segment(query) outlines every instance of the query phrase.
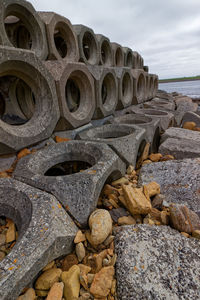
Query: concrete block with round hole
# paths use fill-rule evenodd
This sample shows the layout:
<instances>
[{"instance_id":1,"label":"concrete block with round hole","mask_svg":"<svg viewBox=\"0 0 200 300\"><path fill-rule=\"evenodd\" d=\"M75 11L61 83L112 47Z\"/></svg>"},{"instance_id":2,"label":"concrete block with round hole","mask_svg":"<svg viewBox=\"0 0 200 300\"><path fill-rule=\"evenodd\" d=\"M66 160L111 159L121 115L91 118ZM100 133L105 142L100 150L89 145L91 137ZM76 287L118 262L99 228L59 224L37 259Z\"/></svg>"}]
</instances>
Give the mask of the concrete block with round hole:
<instances>
[{"instance_id":1,"label":"concrete block with round hole","mask_svg":"<svg viewBox=\"0 0 200 300\"><path fill-rule=\"evenodd\" d=\"M56 258L67 254L72 251L74 238L78 229L75 225L72 220L54 196L15 180L9 179L0 179L0 215L7 217L13 220L17 227L19 236L15 245L11 251L0 263L0 300L11 300L16 299L25 287L37 276L39 271L48 263Z\"/></svg>"},{"instance_id":2,"label":"concrete block with round hole","mask_svg":"<svg viewBox=\"0 0 200 300\"><path fill-rule=\"evenodd\" d=\"M83 141L70 141L49 146L33 155L30 155L21 159L18 164L14 173L15 178L52 194L57 198L70 215L78 221L82 226L86 226L88 218L91 213L96 207L100 193L106 181L117 179L125 174L125 165L121 160L107 145Z\"/></svg>"},{"instance_id":3,"label":"concrete block with round hole","mask_svg":"<svg viewBox=\"0 0 200 300\"><path fill-rule=\"evenodd\" d=\"M142 70L131 70L131 72L133 80L133 103L136 104L141 103L146 101L146 83L145 72Z\"/></svg>"},{"instance_id":4,"label":"concrete block with round hole","mask_svg":"<svg viewBox=\"0 0 200 300\"><path fill-rule=\"evenodd\" d=\"M157 98L153 98L152 100L147 102L143 104L144 106L144 108L149 108L154 107L152 108L156 109L154 108L161 109L172 111L176 110L175 109L175 103L172 101L167 100L165 99Z\"/></svg>"},{"instance_id":5,"label":"concrete block with round hole","mask_svg":"<svg viewBox=\"0 0 200 300\"><path fill-rule=\"evenodd\" d=\"M93 119L98 119L112 114L115 110L118 103L118 82L116 74L113 68L98 66L88 66L88 69L92 76L93 76L95 85L95 93L96 105L95 110L93 115Z\"/></svg>"},{"instance_id":6,"label":"concrete block with round hole","mask_svg":"<svg viewBox=\"0 0 200 300\"><path fill-rule=\"evenodd\" d=\"M130 126L122 124L107 124L109 125L104 125L94 128L86 130L78 134L77 138L84 140L88 140L100 143L109 145L126 164L127 166L131 164L131 165L135 166L136 162L143 152L147 140L146 135L146 130L142 128L135 126Z\"/></svg>"},{"instance_id":7,"label":"concrete block with round hole","mask_svg":"<svg viewBox=\"0 0 200 300\"><path fill-rule=\"evenodd\" d=\"M144 115L129 113L131 114L126 114L122 116L116 117L107 121L106 124L124 124L130 126L137 126L145 129L146 131L146 137L147 141L151 144L150 150L151 148L151 152L157 152L159 146L160 140L160 133L159 120L158 120Z\"/></svg>"},{"instance_id":8,"label":"concrete block with round hole","mask_svg":"<svg viewBox=\"0 0 200 300\"><path fill-rule=\"evenodd\" d=\"M121 109L126 107L132 105L133 101L133 80L131 72L129 68L115 68L115 72L118 80L118 103L116 109Z\"/></svg>"},{"instance_id":9,"label":"concrete block with round hole","mask_svg":"<svg viewBox=\"0 0 200 300\"><path fill-rule=\"evenodd\" d=\"M83 25L73 25L73 28L77 36L78 41L79 49L80 62L82 62L89 65L98 65L100 60L100 54L99 52L98 41L92 29Z\"/></svg>"},{"instance_id":10,"label":"concrete block with round hole","mask_svg":"<svg viewBox=\"0 0 200 300\"><path fill-rule=\"evenodd\" d=\"M61 61L46 61L45 65L53 76L55 81L59 104L61 117L56 127L56 131L71 129L79 127L87 123L89 123L93 115L95 108L95 102L94 81L90 73L85 65L81 63L71 63L65 64Z\"/></svg>"},{"instance_id":11,"label":"concrete block with round hole","mask_svg":"<svg viewBox=\"0 0 200 300\"><path fill-rule=\"evenodd\" d=\"M122 46L116 43L113 43L112 41L111 45L113 53L113 63L115 67L124 67L124 52Z\"/></svg>"},{"instance_id":12,"label":"concrete block with round hole","mask_svg":"<svg viewBox=\"0 0 200 300\"><path fill-rule=\"evenodd\" d=\"M52 12L39 12L39 15L43 21L46 27L47 39L49 52L48 55L48 60L63 60L67 62L77 62L79 59L79 51L77 37L75 33L72 25L70 21L66 18Z\"/></svg>"},{"instance_id":13,"label":"concrete block with round hole","mask_svg":"<svg viewBox=\"0 0 200 300\"><path fill-rule=\"evenodd\" d=\"M1 45L12 47L21 48L29 50L34 51L36 56L42 60L46 59L48 52L48 48L47 44L45 27L39 16L33 7L29 2L22 0L0 0L0 19Z\"/></svg>"},{"instance_id":14,"label":"concrete block with round hole","mask_svg":"<svg viewBox=\"0 0 200 300\"><path fill-rule=\"evenodd\" d=\"M100 58L100 64L104 66L112 67L113 65L113 53L110 41L108 38L100 34L96 34L96 36L98 43Z\"/></svg>"},{"instance_id":15,"label":"concrete block with round hole","mask_svg":"<svg viewBox=\"0 0 200 300\"><path fill-rule=\"evenodd\" d=\"M55 84L52 76L38 58L31 51L6 47L0 47L0 92L3 96L3 109L0 116L0 154L15 152L25 147L35 144L40 141L50 137L55 127L60 115L58 105ZM18 108L25 117L23 120L22 116L17 114L17 111L14 112L10 103L12 101L18 101ZM23 103L23 97L26 97L27 103ZM16 97L15 100L11 97Z\"/></svg>"},{"instance_id":16,"label":"concrete block with round hole","mask_svg":"<svg viewBox=\"0 0 200 300\"><path fill-rule=\"evenodd\" d=\"M153 80L153 98L157 96L156 95L158 90L158 76L156 74L152 74Z\"/></svg>"},{"instance_id":17,"label":"concrete block with round hole","mask_svg":"<svg viewBox=\"0 0 200 300\"><path fill-rule=\"evenodd\" d=\"M124 57L124 63L125 67L133 68L134 64L134 58L133 53L131 49L126 47L123 47Z\"/></svg>"}]
</instances>

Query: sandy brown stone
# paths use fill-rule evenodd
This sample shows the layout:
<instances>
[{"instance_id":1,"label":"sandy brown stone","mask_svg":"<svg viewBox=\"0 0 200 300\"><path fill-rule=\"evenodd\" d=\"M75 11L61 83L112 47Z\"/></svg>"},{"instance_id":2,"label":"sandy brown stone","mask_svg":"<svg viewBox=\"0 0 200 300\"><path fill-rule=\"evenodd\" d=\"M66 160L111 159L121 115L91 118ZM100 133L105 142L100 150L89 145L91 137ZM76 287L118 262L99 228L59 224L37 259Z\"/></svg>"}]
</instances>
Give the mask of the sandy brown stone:
<instances>
[{"instance_id":1,"label":"sandy brown stone","mask_svg":"<svg viewBox=\"0 0 200 300\"><path fill-rule=\"evenodd\" d=\"M157 182L153 181L154 182L151 182L143 186L143 191L146 198L150 200L151 197L156 195L159 194L160 194L160 186Z\"/></svg>"},{"instance_id":2,"label":"sandy brown stone","mask_svg":"<svg viewBox=\"0 0 200 300\"><path fill-rule=\"evenodd\" d=\"M136 220L131 216L122 216L124 217L120 217L118 220L118 224L121 225L132 225L136 224Z\"/></svg>"},{"instance_id":3,"label":"sandy brown stone","mask_svg":"<svg viewBox=\"0 0 200 300\"><path fill-rule=\"evenodd\" d=\"M75 254L71 254L67 255L63 260L62 263L62 268L61 266L62 271L67 271L74 265L78 265L78 260Z\"/></svg>"},{"instance_id":4,"label":"sandy brown stone","mask_svg":"<svg viewBox=\"0 0 200 300\"><path fill-rule=\"evenodd\" d=\"M162 154L161 153L157 153L153 154L153 153L149 155L149 159L153 162L157 162L162 158Z\"/></svg>"},{"instance_id":5,"label":"sandy brown stone","mask_svg":"<svg viewBox=\"0 0 200 300\"><path fill-rule=\"evenodd\" d=\"M192 236L195 238L200 239L200 230L196 230L192 232Z\"/></svg>"},{"instance_id":6,"label":"sandy brown stone","mask_svg":"<svg viewBox=\"0 0 200 300\"><path fill-rule=\"evenodd\" d=\"M100 270L97 274L95 274L92 284L90 288L90 292L94 297L99 298L107 297L110 291L112 286L112 282L114 274L114 267L110 266L109 267L105 267Z\"/></svg>"},{"instance_id":7,"label":"sandy brown stone","mask_svg":"<svg viewBox=\"0 0 200 300\"><path fill-rule=\"evenodd\" d=\"M63 292L64 285L63 282L57 282L55 283L54 283L50 290L46 299L47 300L62 300Z\"/></svg>"},{"instance_id":8,"label":"sandy brown stone","mask_svg":"<svg viewBox=\"0 0 200 300\"><path fill-rule=\"evenodd\" d=\"M78 258L78 261L81 262L85 256L86 252L85 253L85 248L82 242L81 242L75 245L77 246L75 248L76 254Z\"/></svg>"},{"instance_id":9,"label":"sandy brown stone","mask_svg":"<svg viewBox=\"0 0 200 300\"><path fill-rule=\"evenodd\" d=\"M183 124L183 128L186 129L192 130L196 127L196 123L194 122L186 122Z\"/></svg>"},{"instance_id":10,"label":"sandy brown stone","mask_svg":"<svg viewBox=\"0 0 200 300\"><path fill-rule=\"evenodd\" d=\"M51 261L53 262L49 262L42 270L43 272L52 268L55 267L55 261Z\"/></svg>"},{"instance_id":11,"label":"sandy brown stone","mask_svg":"<svg viewBox=\"0 0 200 300\"><path fill-rule=\"evenodd\" d=\"M46 271L39 276L35 284L35 288L38 290L49 290L55 282L58 282L60 278L62 271L62 270L57 268L53 268Z\"/></svg>"},{"instance_id":12,"label":"sandy brown stone","mask_svg":"<svg viewBox=\"0 0 200 300\"><path fill-rule=\"evenodd\" d=\"M9 243L15 241L16 237L16 230L15 225L13 221L8 219L7 223L8 229L6 233L6 243Z\"/></svg>"},{"instance_id":13,"label":"sandy brown stone","mask_svg":"<svg viewBox=\"0 0 200 300\"><path fill-rule=\"evenodd\" d=\"M18 297L17 300L34 300L36 299L36 295L34 290L33 288L29 288L25 293L25 294Z\"/></svg>"},{"instance_id":14,"label":"sandy brown stone","mask_svg":"<svg viewBox=\"0 0 200 300\"><path fill-rule=\"evenodd\" d=\"M84 242L86 239L85 234L81 232L83 231L79 230L76 235L74 241L75 244L82 242Z\"/></svg>"},{"instance_id":15,"label":"sandy brown stone","mask_svg":"<svg viewBox=\"0 0 200 300\"><path fill-rule=\"evenodd\" d=\"M63 272L61 276L61 279L64 284L64 290L63 294L66 300L70 300L74 298L72 297L77 297L78 299L80 288L80 278L79 280L80 274L80 268L76 265L75 265L71 267L68 272Z\"/></svg>"}]
</instances>

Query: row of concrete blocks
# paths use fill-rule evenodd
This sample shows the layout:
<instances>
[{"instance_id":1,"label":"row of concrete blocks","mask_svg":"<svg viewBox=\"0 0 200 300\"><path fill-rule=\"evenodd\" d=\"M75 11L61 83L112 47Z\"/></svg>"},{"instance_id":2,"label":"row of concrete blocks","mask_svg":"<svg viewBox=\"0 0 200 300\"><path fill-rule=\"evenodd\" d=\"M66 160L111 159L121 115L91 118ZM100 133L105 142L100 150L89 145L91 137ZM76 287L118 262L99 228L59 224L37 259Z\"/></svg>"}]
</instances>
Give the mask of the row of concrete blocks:
<instances>
[{"instance_id":1,"label":"row of concrete blocks","mask_svg":"<svg viewBox=\"0 0 200 300\"><path fill-rule=\"evenodd\" d=\"M69 62L76 62L80 61L86 64L93 65L98 65L124 67L128 67L138 69L144 69L148 72L148 67L143 67L143 58L136 51L132 51L130 48L124 47L116 43L111 43L108 38L100 34L95 34L92 29L82 25L72 25L68 19L52 12L36 12L32 5L26 1L22 0L0 0L0 45L13 46L19 48L28 49L34 51L37 57L42 60L63 60Z\"/></svg>"},{"instance_id":2,"label":"row of concrete blocks","mask_svg":"<svg viewBox=\"0 0 200 300\"><path fill-rule=\"evenodd\" d=\"M140 70L132 70L124 68L108 68L97 66L90 67L80 63L72 63L64 64L58 61L47 61L43 63L30 51L0 46L0 77L1 85L0 102L6 104L1 112L0 129L0 154L14 152L45 139L50 137L55 128L58 130L65 130L71 128L76 128L88 123L92 118L95 119L111 115L117 109L146 100L155 96L157 89L158 80L157 76L148 74ZM26 123L19 126L13 126L1 117L5 113L13 115L18 115L22 119L26 119ZM9 76L15 76L16 80L11 83L11 88L9 92L4 93L2 86L7 85ZM78 88L73 90L75 84Z\"/></svg>"}]
</instances>

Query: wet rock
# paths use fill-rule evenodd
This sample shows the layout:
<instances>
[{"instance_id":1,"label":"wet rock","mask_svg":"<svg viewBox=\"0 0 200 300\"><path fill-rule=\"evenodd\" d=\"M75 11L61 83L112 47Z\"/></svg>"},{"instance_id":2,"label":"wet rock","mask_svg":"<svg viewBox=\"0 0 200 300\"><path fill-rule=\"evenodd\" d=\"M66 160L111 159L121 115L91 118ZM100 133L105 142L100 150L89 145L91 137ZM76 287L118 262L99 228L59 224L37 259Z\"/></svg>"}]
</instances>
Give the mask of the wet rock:
<instances>
[{"instance_id":1,"label":"wet rock","mask_svg":"<svg viewBox=\"0 0 200 300\"><path fill-rule=\"evenodd\" d=\"M49 290L55 282L58 282L60 278L62 271L62 270L57 268L53 268L46 271L40 275L35 284L35 289L40 290Z\"/></svg>"},{"instance_id":2,"label":"wet rock","mask_svg":"<svg viewBox=\"0 0 200 300\"><path fill-rule=\"evenodd\" d=\"M66 300L70 300L74 298L72 297L77 297L78 299L80 288L80 282L79 278L80 274L80 268L76 265L75 265L71 267L68 272L63 272L61 276L61 279L64 284L64 293L63 293Z\"/></svg>"},{"instance_id":3,"label":"wet rock","mask_svg":"<svg viewBox=\"0 0 200 300\"><path fill-rule=\"evenodd\" d=\"M46 299L47 300L62 300L63 292L64 285L63 282L57 282L55 283L54 283L50 290Z\"/></svg>"},{"instance_id":4,"label":"wet rock","mask_svg":"<svg viewBox=\"0 0 200 300\"><path fill-rule=\"evenodd\" d=\"M112 286L112 282L114 274L114 268L111 266L107 267L105 267L100 270L97 274L95 274L92 284L90 288L90 292L94 297L99 298L107 297L109 293Z\"/></svg>"},{"instance_id":5,"label":"wet rock","mask_svg":"<svg viewBox=\"0 0 200 300\"><path fill-rule=\"evenodd\" d=\"M199 241L195 239L186 239L177 231L167 226L134 225L136 226L126 226L115 228L115 249L118 256L116 267L116 271L118 298L122 300L141 300L141 294L143 299L171 299L175 300L182 299L198 299L200 287L200 260Z\"/></svg>"}]
</instances>

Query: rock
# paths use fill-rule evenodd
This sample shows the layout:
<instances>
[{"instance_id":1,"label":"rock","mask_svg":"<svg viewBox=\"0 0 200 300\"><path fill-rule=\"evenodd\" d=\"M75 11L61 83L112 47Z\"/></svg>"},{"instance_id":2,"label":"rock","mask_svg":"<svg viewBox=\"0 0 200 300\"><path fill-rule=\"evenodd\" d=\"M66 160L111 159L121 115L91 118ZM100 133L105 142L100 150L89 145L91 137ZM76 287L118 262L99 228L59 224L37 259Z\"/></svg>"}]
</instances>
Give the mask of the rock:
<instances>
[{"instance_id":1,"label":"rock","mask_svg":"<svg viewBox=\"0 0 200 300\"><path fill-rule=\"evenodd\" d=\"M149 159L153 162L157 162L162 158L162 154L160 153L154 153L156 154L151 153L149 156Z\"/></svg>"},{"instance_id":2,"label":"rock","mask_svg":"<svg viewBox=\"0 0 200 300\"><path fill-rule=\"evenodd\" d=\"M63 282L57 282L55 283L54 283L50 290L46 299L47 300L62 300L63 292L64 285Z\"/></svg>"},{"instance_id":3,"label":"rock","mask_svg":"<svg viewBox=\"0 0 200 300\"><path fill-rule=\"evenodd\" d=\"M90 273L88 274L87 275L89 285L90 284L91 284L94 278L95 274Z\"/></svg>"},{"instance_id":4,"label":"rock","mask_svg":"<svg viewBox=\"0 0 200 300\"><path fill-rule=\"evenodd\" d=\"M128 175L132 175L133 172L135 172L135 169L133 165L129 165L129 166L126 171L126 172Z\"/></svg>"},{"instance_id":5,"label":"rock","mask_svg":"<svg viewBox=\"0 0 200 300\"><path fill-rule=\"evenodd\" d=\"M78 261L81 262L85 256L86 252L85 253L85 248L82 242L81 242L77 244L76 245L76 249L75 247L76 254L78 258Z\"/></svg>"},{"instance_id":6,"label":"rock","mask_svg":"<svg viewBox=\"0 0 200 300\"><path fill-rule=\"evenodd\" d=\"M84 264L86 264L91 267L91 273L98 273L102 267L102 263L104 258L106 258L108 253L108 249L106 249L104 250L99 253L94 255L90 255L84 259Z\"/></svg>"},{"instance_id":7,"label":"rock","mask_svg":"<svg viewBox=\"0 0 200 300\"><path fill-rule=\"evenodd\" d=\"M109 212L111 216L113 221L116 223L117 223L117 222L120 217L127 216L129 215L129 212L124 208L120 207L120 208L110 210Z\"/></svg>"},{"instance_id":8,"label":"rock","mask_svg":"<svg viewBox=\"0 0 200 300\"><path fill-rule=\"evenodd\" d=\"M146 160L144 160L142 164L143 165L152 163L152 161L148 159Z\"/></svg>"},{"instance_id":9,"label":"rock","mask_svg":"<svg viewBox=\"0 0 200 300\"><path fill-rule=\"evenodd\" d=\"M110 245L113 241L114 240L114 236L113 235L109 235L111 236L108 236L106 240L104 242L105 247L106 246Z\"/></svg>"},{"instance_id":10,"label":"rock","mask_svg":"<svg viewBox=\"0 0 200 300\"><path fill-rule=\"evenodd\" d=\"M130 300L153 299L171 299L175 300L182 299L199 299L200 283L200 260L199 241L195 239L187 239L178 232L168 226L133 225L135 226L127 226L119 227L114 230L115 235L115 248L117 256L116 272L118 299Z\"/></svg>"},{"instance_id":11,"label":"rock","mask_svg":"<svg viewBox=\"0 0 200 300\"><path fill-rule=\"evenodd\" d=\"M5 258L6 254L4 252L0 251L0 262Z\"/></svg>"},{"instance_id":12,"label":"rock","mask_svg":"<svg viewBox=\"0 0 200 300\"><path fill-rule=\"evenodd\" d=\"M169 223L170 218L169 217L169 213L165 211L161 211L161 221L163 225L168 225Z\"/></svg>"},{"instance_id":13,"label":"rock","mask_svg":"<svg viewBox=\"0 0 200 300\"><path fill-rule=\"evenodd\" d=\"M150 182L150 183L143 186L143 191L146 198L150 200L150 197L154 196L158 194L160 194L160 185L156 182Z\"/></svg>"},{"instance_id":14,"label":"rock","mask_svg":"<svg viewBox=\"0 0 200 300\"><path fill-rule=\"evenodd\" d=\"M200 164L200 157L195 159L175 160L155 163L148 165L143 166L141 169L138 183L140 185L144 185L150 182L154 181L160 184L161 192L164 195L167 202L171 203L175 202L176 203L183 204L187 206L194 211L197 212L199 211L200 203L200 178L199 174Z\"/></svg>"},{"instance_id":15,"label":"rock","mask_svg":"<svg viewBox=\"0 0 200 300\"><path fill-rule=\"evenodd\" d=\"M80 229L77 233L75 238L74 241L75 244L82 242L86 240L85 233L84 235Z\"/></svg>"},{"instance_id":16,"label":"rock","mask_svg":"<svg viewBox=\"0 0 200 300\"><path fill-rule=\"evenodd\" d=\"M131 216L123 216L125 217L120 217L118 220L118 224L121 225L132 225L136 224L136 220Z\"/></svg>"},{"instance_id":17,"label":"rock","mask_svg":"<svg viewBox=\"0 0 200 300\"><path fill-rule=\"evenodd\" d=\"M46 297L48 294L48 290L44 291L46 290L36 290L36 295L40 297Z\"/></svg>"},{"instance_id":18,"label":"rock","mask_svg":"<svg viewBox=\"0 0 200 300\"><path fill-rule=\"evenodd\" d=\"M33 288L29 288L25 293L25 294L18 297L17 300L36 300L36 296L35 292ZM59 298L58 300L60 300Z\"/></svg>"},{"instance_id":19,"label":"rock","mask_svg":"<svg viewBox=\"0 0 200 300\"><path fill-rule=\"evenodd\" d=\"M8 229L6 233L6 243L9 243L15 241L16 237L16 232L15 225L13 221L8 219L7 225L5 226L8 226Z\"/></svg>"},{"instance_id":20,"label":"rock","mask_svg":"<svg viewBox=\"0 0 200 300\"><path fill-rule=\"evenodd\" d=\"M46 271L39 276L35 284L35 289L40 290L49 290L55 282L58 282L60 278L62 271L62 270L57 268L53 268Z\"/></svg>"},{"instance_id":21,"label":"rock","mask_svg":"<svg viewBox=\"0 0 200 300\"><path fill-rule=\"evenodd\" d=\"M116 186L124 184L128 184L129 182L129 180L125 177L123 177L119 179L112 182L112 185L115 186Z\"/></svg>"},{"instance_id":22,"label":"rock","mask_svg":"<svg viewBox=\"0 0 200 300\"><path fill-rule=\"evenodd\" d=\"M88 266L83 264L78 264L78 265L80 269L80 274L86 274L86 275L91 271L91 267Z\"/></svg>"},{"instance_id":23,"label":"rock","mask_svg":"<svg viewBox=\"0 0 200 300\"><path fill-rule=\"evenodd\" d=\"M173 155L167 154L163 156L161 156L163 157L159 160L162 161L174 160L175 158Z\"/></svg>"},{"instance_id":24,"label":"rock","mask_svg":"<svg viewBox=\"0 0 200 300\"><path fill-rule=\"evenodd\" d=\"M151 203L152 203L152 207L158 209L160 209L161 211L163 204L164 199L165 201L165 196L161 194L157 194L159 195L156 195L153 199Z\"/></svg>"},{"instance_id":25,"label":"rock","mask_svg":"<svg viewBox=\"0 0 200 300\"><path fill-rule=\"evenodd\" d=\"M123 185L123 187L122 187L125 199L126 205L127 208L132 215L137 214L148 214L150 211L152 207L150 201L145 197L140 188L134 188L130 185Z\"/></svg>"},{"instance_id":26,"label":"rock","mask_svg":"<svg viewBox=\"0 0 200 300\"><path fill-rule=\"evenodd\" d=\"M62 264L62 271L67 271L74 265L78 265L78 260L75 254L70 254L68 255L63 259Z\"/></svg>"},{"instance_id":27,"label":"rock","mask_svg":"<svg viewBox=\"0 0 200 300\"><path fill-rule=\"evenodd\" d=\"M80 274L80 268L76 265L75 265L71 267L68 272L63 272L61 276L61 279L64 284L64 294L63 292L64 297L66 300L70 300L74 298L72 297L77 297L78 299L80 288L80 282L79 278Z\"/></svg>"},{"instance_id":28,"label":"rock","mask_svg":"<svg viewBox=\"0 0 200 300\"><path fill-rule=\"evenodd\" d=\"M4 245L6 242L6 235L2 233L0 235L0 247Z\"/></svg>"},{"instance_id":29,"label":"rock","mask_svg":"<svg viewBox=\"0 0 200 300\"><path fill-rule=\"evenodd\" d=\"M195 238L200 239L200 230L195 230L192 232L192 236Z\"/></svg>"},{"instance_id":30,"label":"rock","mask_svg":"<svg viewBox=\"0 0 200 300\"><path fill-rule=\"evenodd\" d=\"M193 130L196 126L196 123L194 122L184 122L183 127L185 129Z\"/></svg>"},{"instance_id":31,"label":"rock","mask_svg":"<svg viewBox=\"0 0 200 300\"><path fill-rule=\"evenodd\" d=\"M43 272L52 268L55 267L55 261L51 261L53 262L49 262L42 270Z\"/></svg>"},{"instance_id":32,"label":"rock","mask_svg":"<svg viewBox=\"0 0 200 300\"><path fill-rule=\"evenodd\" d=\"M95 274L93 281L90 288L90 292L94 297L99 298L107 297L110 291L112 286L112 282L114 274L114 268L111 266L107 267L105 267L100 270L97 274Z\"/></svg>"},{"instance_id":33,"label":"rock","mask_svg":"<svg viewBox=\"0 0 200 300\"><path fill-rule=\"evenodd\" d=\"M162 143L169 138L186 140L190 140L188 142L192 140L193 141L200 142L200 136L198 132L188 130L183 128L171 127L172 128L168 128L162 136L161 139L161 143Z\"/></svg>"},{"instance_id":34,"label":"rock","mask_svg":"<svg viewBox=\"0 0 200 300\"><path fill-rule=\"evenodd\" d=\"M185 232L189 234L196 230L200 230L200 219L198 215L187 207L187 206L175 204L171 204L170 207L170 222L173 227L181 232Z\"/></svg>"},{"instance_id":35,"label":"rock","mask_svg":"<svg viewBox=\"0 0 200 300\"><path fill-rule=\"evenodd\" d=\"M181 232L182 235L187 238L190 238L190 235L189 234L185 232Z\"/></svg>"},{"instance_id":36,"label":"rock","mask_svg":"<svg viewBox=\"0 0 200 300\"><path fill-rule=\"evenodd\" d=\"M90 241L89 242L93 245L98 245L104 241L112 231L112 220L110 215L108 211L103 209L97 209L90 215L89 220L90 233L89 236Z\"/></svg>"}]
</instances>

